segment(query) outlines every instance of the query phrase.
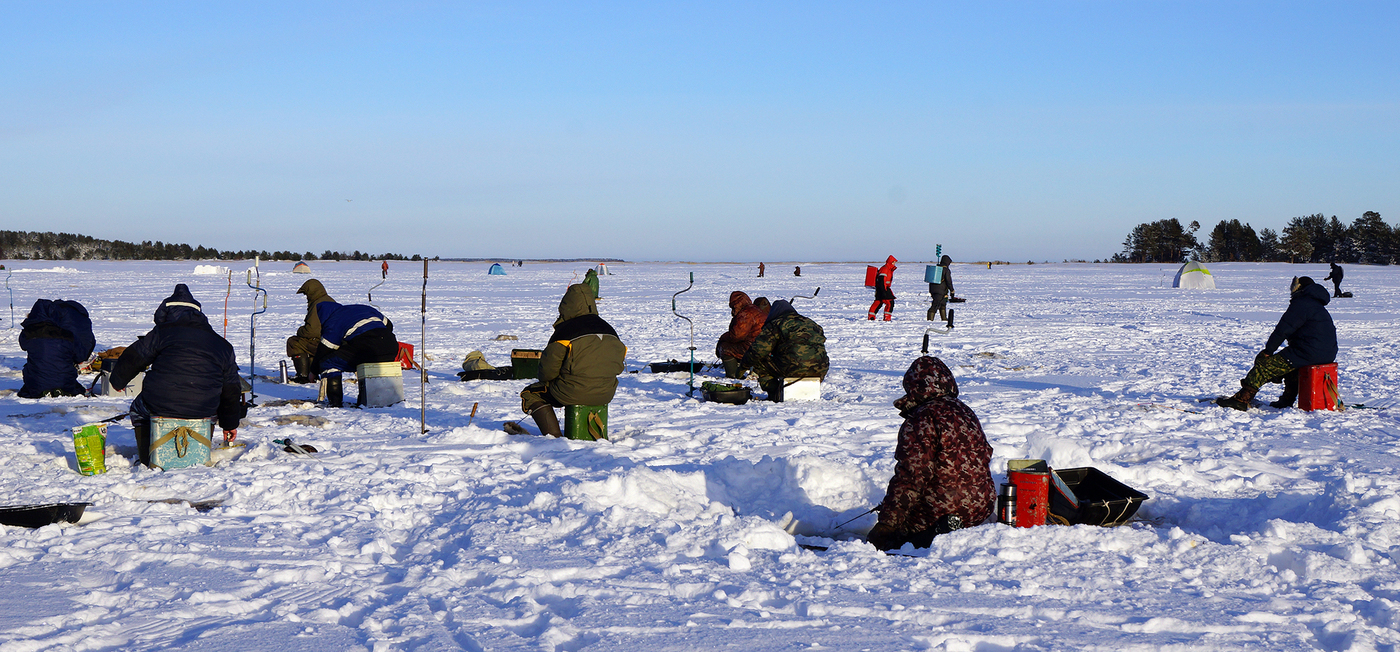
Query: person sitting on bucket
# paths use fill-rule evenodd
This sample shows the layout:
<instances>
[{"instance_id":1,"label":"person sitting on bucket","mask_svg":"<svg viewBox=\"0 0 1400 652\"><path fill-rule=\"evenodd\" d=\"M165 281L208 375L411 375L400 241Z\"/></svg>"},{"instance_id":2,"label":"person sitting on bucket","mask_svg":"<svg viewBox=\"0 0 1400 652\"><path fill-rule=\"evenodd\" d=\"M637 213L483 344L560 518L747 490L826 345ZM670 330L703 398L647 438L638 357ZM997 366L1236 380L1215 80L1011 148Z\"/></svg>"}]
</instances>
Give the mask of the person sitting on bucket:
<instances>
[{"instance_id":1,"label":"person sitting on bucket","mask_svg":"<svg viewBox=\"0 0 1400 652\"><path fill-rule=\"evenodd\" d=\"M992 514L995 504L995 487L990 470L992 449L974 412L957 398L959 390L955 379L945 363L936 357L922 356L913 362L903 377L904 396L893 403L905 420L899 431L895 455L896 467L878 511L879 520L866 539L881 550L899 549L907 542L918 548L927 548L936 535L961 528L979 525Z\"/></svg>"},{"instance_id":2,"label":"person sitting on bucket","mask_svg":"<svg viewBox=\"0 0 1400 652\"><path fill-rule=\"evenodd\" d=\"M319 280L309 279L296 292L306 296L307 304L307 313L303 325L299 327L295 334L287 339L286 348L287 355L292 359L295 371L294 383L310 383L316 380L313 363L321 337L321 321L315 308L321 303L334 301Z\"/></svg>"},{"instance_id":3,"label":"person sitting on bucket","mask_svg":"<svg viewBox=\"0 0 1400 652\"><path fill-rule=\"evenodd\" d=\"M582 284L569 285L559 304L559 316L554 325L555 329L541 356L538 381L521 391L522 410L533 418L542 434L557 437L563 436L554 408L572 405L594 406L608 404L614 397L618 383L617 376L623 373L627 348L610 325L599 316L590 288Z\"/></svg>"},{"instance_id":4,"label":"person sitting on bucket","mask_svg":"<svg viewBox=\"0 0 1400 652\"><path fill-rule=\"evenodd\" d=\"M767 309L756 307L743 291L733 291L728 299L732 317L728 331L721 335L716 346L716 355L722 361L726 378L742 378L744 371L740 363L744 356L764 325L768 313Z\"/></svg>"},{"instance_id":5,"label":"person sitting on bucket","mask_svg":"<svg viewBox=\"0 0 1400 652\"><path fill-rule=\"evenodd\" d=\"M95 347L95 340L88 311L77 301L38 299L22 323L18 342L22 350L27 351L27 358L22 370L23 384L16 396L33 399L49 396L75 396L84 394L85 388L78 381L78 367L88 359Z\"/></svg>"},{"instance_id":6,"label":"person sitting on bucket","mask_svg":"<svg viewBox=\"0 0 1400 652\"><path fill-rule=\"evenodd\" d=\"M233 346L214 331L185 284L178 284L170 297L164 300L154 313L155 328L126 348L116 362L110 377L112 388L123 390L139 372L146 371L141 391L130 405L129 416L135 435L140 463L151 466L151 417L202 419L215 417L227 440L233 440L240 421L246 414Z\"/></svg>"},{"instance_id":7,"label":"person sitting on bucket","mask_svg":"<svg viewBox=\"0 0 1400 652\"><path fill-rule=\"evenodd\" d=\"M397 360L399 347L391 321L373 306L356 304L344 305L331 301L324 301L315 306L321 325L321 337L316 352L313 368L319 373L333 375L327 379L327 402L332 407L339 407L343 396L339 373L355 371L359 364L392 362ZM360 383L360 403L363 403L364 384Z\"/></svg>"},{"instance_id":8,"label":"person sitting on bucket","mask_svg":"<svg viewBox=\"0 0 1400 652\"><path fill-rule=\"evenodd\" d=\"M1217 405L1245 411L1263 384L1282 380L1285 388L1281 397L1270 405L1277 408L1291 407L1298 395L1298 368L1334 362L1339 348L1334 322L1325 307L1331 299L1325 289L1308 277L1293 277L1289 306L1266 342L1264 348L1255 358L1253 366L1240 383L1242 387L1234 396L1218 398ZM1289 345L1278 353L1273 352L1286 341Z\"/></svg>"},{"instance_id":9,"label":"person sitting on bucket","mask_svg":"<svg viewBox=\"0 0 1400 652\"><path fill-rule=\"evenodd\" d=\"M779 300L773 303L762 329L739 364L743 368L751 368L759 377L760 386L771 396L778 395L786 377L811 377L824 378L829 369L829 361L825 347L825 339L823 329L812 320L797 313L787 300Z\"/></svg>"}]
</instances>

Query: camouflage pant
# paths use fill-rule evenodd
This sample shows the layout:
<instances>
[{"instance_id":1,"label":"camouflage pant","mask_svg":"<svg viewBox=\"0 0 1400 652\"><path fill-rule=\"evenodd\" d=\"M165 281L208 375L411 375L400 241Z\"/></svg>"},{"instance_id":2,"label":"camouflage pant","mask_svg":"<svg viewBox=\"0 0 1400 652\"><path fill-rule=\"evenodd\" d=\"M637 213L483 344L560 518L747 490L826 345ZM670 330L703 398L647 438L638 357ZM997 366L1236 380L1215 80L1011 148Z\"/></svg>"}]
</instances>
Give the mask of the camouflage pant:
<instances>
[{"instance_id":1,"label":"camouflage pant","mask_svg":"<svg viewBox=\"0 0 1400 652\"><path fill-rule=\"evenodd\" d=\"M1253 366L1240 384L1245 387L1259 388L1270 382L1278 382L1285 376L1296 369L1284 358L1280 355L1268 355L1261 353L1256 358Z\"/></svg>"}]
</instances>

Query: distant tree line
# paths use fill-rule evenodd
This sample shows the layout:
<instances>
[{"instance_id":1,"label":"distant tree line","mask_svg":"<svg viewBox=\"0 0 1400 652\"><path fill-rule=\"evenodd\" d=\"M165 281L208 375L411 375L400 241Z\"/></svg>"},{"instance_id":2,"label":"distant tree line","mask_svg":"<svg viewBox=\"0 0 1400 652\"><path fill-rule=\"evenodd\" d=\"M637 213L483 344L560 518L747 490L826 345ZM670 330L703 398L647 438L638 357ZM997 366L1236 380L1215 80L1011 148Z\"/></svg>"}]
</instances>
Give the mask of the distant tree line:
<instances>
[{"instance_id":1,"label":"distant tree line","mask_svg":"<svg viewBox=\"0 0 1400 652\"><path fill-rule=\"evenodd\" d=\"M379 260L422 260L418 254L408 257L392 253L374 255L358 251L348 254L342 252L327 250L318 256L311 252L298 253L289 251L221 250L184 244L144 241L140 243L106 240L75 234L46 232L0 231L0 259L45 260L238 260L259 258L275 261L354 260L358 261Z\"/></svg>"},{"instance_id":2,"label":"distant tree line","mask_svg":"<svg viewBox=\"0 0 1400 652\"><path fill-rule=\"evenodd\" d=\"M1334 215L1330 219L1321 214L1291 218L1281 233L1268 228L1257 231L1249 224L1236 219L1220 221L1202 241L1195 236L1200 227L1194 220L1185 228L1175 218L1137 225L1125 240L1123 252L1113 255L1111 262L1180 262L1189 257L1208 262L1285 262L1308 263L1331 262L1387 265L1400 262L1400 226L1388 226L1377 212L1367 211L1347 226Z\"/></svg>"}]
</instances>

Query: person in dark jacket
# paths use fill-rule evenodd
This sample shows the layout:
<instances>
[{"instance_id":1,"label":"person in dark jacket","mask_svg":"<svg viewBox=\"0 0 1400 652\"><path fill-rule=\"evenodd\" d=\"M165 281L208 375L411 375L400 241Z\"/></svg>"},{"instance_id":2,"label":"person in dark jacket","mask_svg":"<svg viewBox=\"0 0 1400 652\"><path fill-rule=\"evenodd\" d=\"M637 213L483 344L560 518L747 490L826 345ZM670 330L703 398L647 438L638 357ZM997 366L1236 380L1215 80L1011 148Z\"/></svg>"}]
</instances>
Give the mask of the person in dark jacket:
<instances>
[{"instance_id":1,"label":"person in dark jacket","mask_svg":"<svg viewBox=\"0 0 1400 652\"><path fill-rule=\"evenodd\" d=\"M796 276L800 277L801 275L801 271L800 266L795 266L794 271L794 276Z\"/></svg>"},{"instance_id":2,"label":"person in dark jacket","mask_svg":"<svg viewBox=\"0 0 1400 652\"><path fill-rule=\"evenodd\" d=\"M764 277L765 273L765 264L761 261L758 266L758 277L760 278Z\"/></svg>"},{"instance_id":3,"label":"person in dark jacket","mask_svg":"<svg viewBox=\"0 0 1400 652\"><path fill-rule=\"evenodd\" d=\"M1290 407L1297 398L1298 388L1298 368L1334 362L1339 349L1334 322L1325 307L1331 301L1327 292L1310 278L1305 276L1293 278L1289 306L1266 342L1264 348L1255 358L1253 366L1241 383L1242 388L1234 396L1218 398L1217 405L1245 411L1263 384L1270 382L1284 382L1284 391L1281 397L1270 405L1279 408ZM1286 341L1288 346L1275 355L1275 350Z\"/></svg>"},{"instance_id":4,"label":"person in dark jacket","mask_svg":"<svg viewBox=\"0 0 1400 652\"><path fill-rule=\"evenodd\" d=\"M623 373L627 349L611 325L600 317L590 289L582 284L576 284L568 287L559 305L559 316L554 325L555 329L541 357L538 382L529 385L521 392L522 410L534 419L542 434L557 437L562 434L554 408L572 405L596 406L610 403L618 385L617 376Z\"/></svg>"},{"instance_id":5,"label":"person in dark jacket","mask_svg":"<svg viewBox=\"0 0 1400 652\"><path fill-rule=\"evenodd\" d=\"M781 386L784 378L813 377L824 378L829 369L823 329L812 320L797 313L787 300L780 300L773 303L762 328L740 363L742 368L752 368L759 377L759 384L772 397Z\"/></svg>"},{"instance_id":6,"label":"person in dark jacket","mask_svg":"<svg viewBox=\"0 0 1400 652\"><path fill-rule=\"evenodd\" d=\"M340 407L343 399L343 387L340 374L347 371L354 372L359 364L392 362L397 360L399 346L390 320L372 306L355 304L343 305L329 300L315 305L319 319L321 336L314 358L313 369L326 377L327 404L332 407ZM362 382L360 386L362 404L364 387Z\"/></svg>"},{"instance_id":7,"label":"person in dark jacket","mask_svg":"<svg viewBox=\"0 0 1400 652\"><path fill-rule=\"evenodd\" d=\"M889 322L892 318L893 302L896 297L891 290L894 272L897 268L895 264L897 260L892 254L883 265L877 270L875 281L875 299L868 312L868 319L874 321L880 308L885 307L884 320Z\"/></svg>"},{"instance_id":8,"label":"person in dark jacket","mask_svg":"<svg viewBox=\"0 0 1400 652\"><path fill-rule=\"evenodd\" d=\"M1331 280L1334 286L1334 292L1332 296L1336 298L1342 297L1342 292L1340 289L1340 285L1343 279L1344 273L1342 268L1333 261L1330 265L1330 271L1328 276L1324 278L1324 281Z\"/></svg>"},{"instance_id":9,"label":"person in dark jacket","mask_svg":"<svg viewBox=\"0 0 1400 652\"><path fill-rule=\"evenodd\" d=\"M990 470L992 449L974 412L958 398L958 386L949 368L937 357L923 356L913 362L903 378L904 396L893 403L905 420L900 429L895 455L896 466L884 499L878 508L879 520L866 539L881 550L897 549L910 542L917 548L927 548L936 534L980 524L992 513L995 503L995 489Z\"/></svg>"},{"instance_id":10,"label":"person in dark jacket","mask_svg":"<svg viewBox=\"0 0 1400 652\"><path fill-rule=\"evenodd\" d=\"M313 363L321 338L321 321L316 308L321 303L334 301L319 280L309 279L296 292L306 296L307 304L307 312L303 326L299 327L295 335L288 338L286 346L287 355L292 359L296 375L291 381L297 383L310 383L316 380Z\"/></svg>"},{"instance_id":11,"label":"person in dark jacket","mask_svg":"<svg viewBox=\"0 0 1400 652\"><path fill-rule=\"evenodd\" d=\"M932 304L927 313L926 320L933 321L937 314L939 321L947 321L946 308L949 296L954 294L950 266L952 261L949 255L943 255L938 265L943 268L940 283L929 283L929 292L932 298Z\"/></svg>"},{"instance_id":12,"label":"person in dark jacket","mask_svg":"<svg viewBox=\"0 0 1400 652\"><path fill-rule=\"evenodd\" d=\"M22 371L23 384L17 395L23 398L39 398L47 396L74 396L84 394L85 388L77 381L78 367L90 357L95 347L95 340L89 315L85 308L77 301L38 299L22 323L18 343L28 355Z\"/></svg>"},{"instance_id":13,"label":"person in dark jacket","mask_svg":"<svg viewBox=\"0 0 1400 652\"><path fill-rule=\"evenodd\" d=\"M740 364L744 356L764 325L768 313L766 309L756 307L744 292L735 291L730 294L729 303L732 316L728 331L720 336L716 349L716 354L723 364L727 378L742 378L745 370Z\"/></svg>"},{"instance_id":14,"label":"person in dark jacket","mask_svg":"<svg viewBox=\"0 0 1400 652\"><path fill-rule=\"evenodd\" d=\"M140 394L130 403L129 414L136 437L139 458L142 464L151 465L150 421L152 417L191 419L215 418L226 439L232 439L246 410L242 402L241 386L233 347L211 327L198 302L193 298L186 285L178 283L170 297L164 300L154 313L155 328L128 347L117 360L110 377L112 386L121 391L139 373L147 369Z\"/></svg>"}]
</instances>

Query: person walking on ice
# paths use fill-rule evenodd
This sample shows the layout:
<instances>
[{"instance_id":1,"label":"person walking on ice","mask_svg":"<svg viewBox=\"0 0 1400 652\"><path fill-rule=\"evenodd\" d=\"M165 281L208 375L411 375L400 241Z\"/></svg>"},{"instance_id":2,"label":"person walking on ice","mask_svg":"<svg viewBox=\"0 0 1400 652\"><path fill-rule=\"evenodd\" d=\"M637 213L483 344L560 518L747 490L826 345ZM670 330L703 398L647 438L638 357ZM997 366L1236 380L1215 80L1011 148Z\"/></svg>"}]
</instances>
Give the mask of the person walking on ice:
<instances>
[{"instance_id":1,"label":"person walking on ice","mask_svg":"<svg viewBox=\"0 0 1400 652\"><path fill-rule=\"evenodd\" d=\"M1256 355L1252 368L1240 382L1241 388L1234 396L1218 398L1216 404L1245 412L1264 383L1283 381L1284 389L1282 396L1270 405L1277 408L1291 407L1298 395L1298 368L1334 362L1339 348L1334 322L1325 307L1331 299L1325 289L1308 277L1293 277L1289 306L1268 338L1262 351ZM1286 341L1288 346L1278 353L1273 352Z\"/></svg>"},{"instance_id":2,"label":"person walking on ice","mask_svg":"<svg viewBox=\"0 0 1400 652\"><path fill-rule=\"evenodd\" d=\"M884 321L892 321L893 300L896 298L891 289L894 272L897 268L895 264L898 260L891 254L884 265L880 267L876 273L874 288L875 292L875 299L868 312L868 320L875 320L877 314L881 307L884 307Z\"/></svg>"}]
</instances>

